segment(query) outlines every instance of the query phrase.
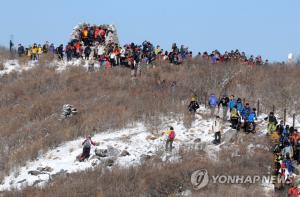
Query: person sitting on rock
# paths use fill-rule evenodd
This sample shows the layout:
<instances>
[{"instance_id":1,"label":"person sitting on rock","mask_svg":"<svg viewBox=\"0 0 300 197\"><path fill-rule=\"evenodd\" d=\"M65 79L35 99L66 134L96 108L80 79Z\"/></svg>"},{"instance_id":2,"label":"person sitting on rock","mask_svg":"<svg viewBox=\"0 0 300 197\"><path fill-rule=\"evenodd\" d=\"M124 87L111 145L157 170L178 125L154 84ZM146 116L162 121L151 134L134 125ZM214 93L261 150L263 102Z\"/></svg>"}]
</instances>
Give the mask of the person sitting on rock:
<instances>
[{"instance_id":1,"label":"person sitting on rock","mask_svg":"<svg viewBox=\"0 0 300 197\"><path fill-rule=\"evenodd\" d=\"M79 160L80 162L84 161L84 160L89 158L90 154L91 145L92 145L96 146L96 142L95 142L92 140L90 135L89 134L83 142L82 141L83 149L81 156Z\"/></svg>"}]
</instances>

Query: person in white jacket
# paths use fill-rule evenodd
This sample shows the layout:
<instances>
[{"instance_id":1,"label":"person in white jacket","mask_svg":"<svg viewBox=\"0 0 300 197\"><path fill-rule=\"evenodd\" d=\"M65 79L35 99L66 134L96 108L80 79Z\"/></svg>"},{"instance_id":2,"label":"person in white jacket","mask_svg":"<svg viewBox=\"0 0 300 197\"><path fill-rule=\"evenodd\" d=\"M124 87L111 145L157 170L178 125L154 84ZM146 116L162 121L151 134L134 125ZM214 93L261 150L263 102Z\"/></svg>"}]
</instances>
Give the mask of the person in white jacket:
<instances>
[{"instance_id":1,"label":"person in white jacket","mask_svg":"<svg viewBox=\"0 0 300 197\"><path fill-rule=\"evenodd\" d=\"M221 134L223 127L223 125L219 116L215 116L217 117L215 118L212 126L212 131L214 132L215 138L214 142L212 143L216 144L220 144L221 142Z\"/></svg>"}]
</instances>

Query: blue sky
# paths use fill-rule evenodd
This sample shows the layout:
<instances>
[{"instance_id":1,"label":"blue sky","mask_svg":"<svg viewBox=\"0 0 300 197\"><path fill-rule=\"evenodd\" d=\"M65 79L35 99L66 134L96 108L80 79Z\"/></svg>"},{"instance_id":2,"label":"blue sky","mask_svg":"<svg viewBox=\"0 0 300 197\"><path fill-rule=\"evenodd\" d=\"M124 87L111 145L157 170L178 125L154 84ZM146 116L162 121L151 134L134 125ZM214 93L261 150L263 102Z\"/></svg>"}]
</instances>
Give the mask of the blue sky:
<instances>
[{"instance_id":1,"label":"blue sky","mask_svg":"<svg viewBox=\"0 0 300 197\"><path fill-rule=\"evenodd\" d=\"M33 0L10 0L1 2L0 23L1 27L0 36L0 45L8 46L9 36L13 34L15 43L23 43L27 45L34 42L43 43L47 40L56 44L68 42L70 33L73 27L80 22L85 21L95 24L113 24L117 26L120 40L122 44L130 42L140 43L144 40L149 40L155 44L160 44L163 49L169 50L172 43L176 41L178 45L183 44L190 47L194 53L218 49L223 52L227 50L236 49L244 50L247 54L259 54L273 61L283 61L287 59L287 54L291 52L300 55L300 27L299 23L300 17L300 0L216 0L212 1L194 0L151 0L147 1L137 0L88 0L53 0L49 1Z\"/></svg>"}]
</instances>

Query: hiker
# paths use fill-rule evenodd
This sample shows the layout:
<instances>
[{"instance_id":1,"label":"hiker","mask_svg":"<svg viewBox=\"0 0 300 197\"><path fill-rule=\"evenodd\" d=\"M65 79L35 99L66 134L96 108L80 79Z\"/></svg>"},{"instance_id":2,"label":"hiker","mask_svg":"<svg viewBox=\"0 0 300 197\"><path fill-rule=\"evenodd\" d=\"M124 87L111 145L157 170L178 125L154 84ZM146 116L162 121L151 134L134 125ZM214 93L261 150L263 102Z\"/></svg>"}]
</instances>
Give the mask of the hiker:
<instances>
[{"instance_id":1,"label":"hiker","mask_svg":"<svg viewBox=\"0 0 300 197\"><path fill-rule=\"evenodd\" d=\"M43 47L39 44L37 47L37 60L39 60L42 53L43 53L42 48Z\"/></svg>"},{"instance_id":2,"label":"hiker","mask_svg":"<svg viewBox=\"0 0 300 197\"><path fill-rule=\"evenodd\" d=\"M218 105L218 100L214 93L212 93L209 98L208 103L208 105L211 111L210 115L212 116L210 117L214 117L215 115L215 109Z\"/></svg>"},{"instance_id":3,"label":"hiker","mask_svg":"<svg viewBox=\"0 0 300 197\"><path fill-rule=\"evenodd\" d=\"M172 149L172 145L175 138L175 132L173 127L171 125L170 129L162 133L164 134L161 134L166 136L166 142L165 149L166 151L170 151L171 153Z\"/></svg>"},{"instance_id":4,"label":"hiker","mask_svg":"<svg viewBox=\"0 0 300 197\"><path fill-rule=\"evenodd\" d=\"M64 57L63 53L64 49L63 48L63 44L61 44L58 48L57 46L56 52L58 56L58 57L59 60L63 60L63 55Z\"/></svg>"},{"instance_id":5,"label":"hiker","mask_svg":"<svg viewBox=\"0 0 300 197\"><path fill-rule=\"evenodd\" d=\"M281 136L285 128L284 127L284 122L281 120L279 125L277 125L276 130L280 136Z\"/></svg>"},{"instance_id":6,"label":"hiker","mask_svg":"<svg viewBox=\"0 0 300 197\"><path fill-rule=\"evenodd\" d=\"M235 106L231 111L230 114L230 118L231 126L232 128L238 130L239 132L240 126L240 114Z\"/></svg>"},{"instance_id":7,"label":"hiker","mask_svg":"<svg viewBox=\"0 0 300 197\"><path fill-rule=\"evenodd\" d=\"M188 107L189 112L196 113L197 109L199 109L199 105L196 99L198 97L194 96L193 96L191 101Z\"/></svg>"},{"instance_id":8,"label":"hiker","mask_svg":"<svg viewBox=\"0 0 300 197\"><path fill-rule=\"evenodd\" d=\"M222 107L222 115L223 121L227 121L227 114L228 108L229 98L225 95L223 95L222 99L221 97L219 104L218 102L218 108L219 108L221 104Z\"/></svg>"},{"instance_id":9,"label":"hiker","mask_svg":"<svg viewBox=\"0 0 300 197\"><path fill-rule=\"evenodd\" d=\"M34 43L33 47L31 49L31 60L36 61L34 60L38 60L38 49L36 43Z\"/></svg>"},{"instance_id":10,"label":"hiker","mask_svg":"<svg viewBox=\"0 0 300 197\"><path fill-rule=\"evenodd\" d=\"M292 185L288 190L288 197L299 197L300 193L298 187L294 185Z\"/></svg>"},{"instance_id":11,"label":"hiker","mask_svg":"<svg viewBox=\"0 0 300 197\"><path fill-rule=\"evenodd\" d=\"M295 154L294 153L295 156L294 157L297 162L298 166L300 163L300 139L296 142L295 147L295 152L294 150Z\"/></svg>"},{"instance_id":12,"label":"hiker","mask_svg":"<svg viewBox=\"0 0 300 197\"><path fill-rule=\"evenodd\" d=\"M18 46L17 52L19 57L22 57L24 55L25 51L24 46L20 44Z\"/></svg>"},{"instance_id":13,"label":"hiker","mask_svg":"<svg viewBox=\"0 0 300 197\"><path fill-rule=\"evenodd\" d=\"M237 109L239 113L243 113L242 112L244 108L241 98L238 98L236 102Z\"/></svg>"},{"instance_id":14,"label":"hiker","mask_svg":"<svg viewBox=\"0 0 300 197\"><path fill-rule=\"evenodd\" d=\"M248 132L250 132L255 133L256 123L255 125L255 120L257 120L256 113L256 108L253 108L248 117L247 118L247 127L249 127L245 130Z\"/></svg>"},{"instance_id":15,"label":"hiker","mask_svg":"<svg viewBox=\"0 0 300 197\"><path fill-rule=\"evenodd\" d=\"M84 50L85 60L89 60L89 55L90 57L91 51L92 51L90 46L86 46Z\"/></svg>"},{"instance_id":16,"label":"hiker","mask_svg":"<svg viewBox=\"0 0 300 197\"><path fill-rule=\"evenodd\" d=\"M232 95L231 94L230 99L228 105L229 107L230 112L236 105L236 101L234 97L236 96Z\"/></svg>"},{"instance_id":17,"label":"hiker","mask_svg":"<svg viewBox=\"0 0 300 197\"><path fill-rule=\"evenodd\" d=\"M216 116L212 126L212 130L214 133L215 138L213 142L213 143L217 145L221 143L221 138L222 124L219 116Z\"/></svg>"},{"instance_id":18,"label":"hiker","mask_svg":"<svg viewBox=\"0 0 300 197\"><path fill-rule=\"evenodd\" d=\"M282 150L282 155L287 158L288 157L294 156L293 155L293 148L290 143L291 142L284 142L284 148Z\"/></svg>"},{"instance_id":19,"label":"hiker","mask_svg":"<svg viewBox=\"0 0 300 197\"><path fill-rule=\"evenodd\" d=\"M83 149L82 153L79 159L80 162L84 161L84 160L89 158L90 154L91 145L97 146L95 145L97 144L93 141L92 140L90 135L89 134L83 142L82 141Z\"/></svg>"},{"instance_id":20,"label":"hiker","mask_svg":"<svg viewBox=\"0 0 300 197\"><path fill-rule=\"evenodd\" d=\"M268 118L267 116L264 120L268 121L267 130L267 134L269 135L273 133L276 129L277 121L276 117L274 116L274 112L270 112Z\"/></svg>"},{"instance_id":21,"label":"hiker","mask_svg":"<svg viewBox=\"0 0 300 197\"><path fill-rule=\"evenodd\" d=\"M248 116L249 116L251 112L251 107L250 109L249 103L246 103L246 104L242 111L241 116L242 114L242 118L244 121L244 125L243 125L245 133L246 131L247 133L248 124L247 119L248 121Z\"/></svg>"}]
</instances>

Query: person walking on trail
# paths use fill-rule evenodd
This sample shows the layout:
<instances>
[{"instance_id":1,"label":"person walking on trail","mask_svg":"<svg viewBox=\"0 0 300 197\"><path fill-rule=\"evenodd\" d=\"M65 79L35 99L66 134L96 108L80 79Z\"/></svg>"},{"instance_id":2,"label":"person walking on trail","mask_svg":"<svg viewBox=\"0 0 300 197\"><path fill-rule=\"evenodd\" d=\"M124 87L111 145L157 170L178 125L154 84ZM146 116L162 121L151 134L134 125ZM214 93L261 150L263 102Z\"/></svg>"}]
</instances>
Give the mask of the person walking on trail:
<instances>
[{"instance_id":1,"label":"person walking on trail","mask_svg":"<svg viewBox=\"0 0 300 197\"><path fill-rule=\"evenodd\" d=\"M90 135L89 134L83 142L82 141L83 149L81 156L79 160L80 162L84 161L84 160L89 158L90 154L91 145L92 145L96 146L96 142L95 142L92 140Z\"/></svg>"},{"instance_id":2,"label":"person walking on trail","mask_svg":"<svg viewBox=\"0 0 300 197\"><path fill-rule=\"evenodd\" d=\"M277 120L274 114L274 112L270 112L268 117L265 118L266 121L268 121L267 130L267 134L269 135L271 134L276 130Z\"/></svg>"},{"instance_id":3,"label":"person walking on trail","mask_svg":"<svg viewBox=\"0 0 300 197\"><path fill-rule=\"evenodd\" d=\"M196 96L193 96L191 101L188 107L189 112L194 113L196 113L197 109L199 109L199 105L197 101Z\"/></svg>"},{"instance_id":4,"label":"person walking on trail","mask_svg":"<svg viewBox=\"0 0 300 197\"><path fill-rule=\"evenodd\" d=\"M244 108L241 98L238 98L236 102L236 106L239 113L243 113L242 112Z\"/></svg>"},{"instance_id":5,"label":"person walking on trail","mask_svg":"<svg viewBox=\"0 0 300 197\"><path fill-rule=\"evenodd\" d=\"M229 101L228 106L230 111L236 106L236 102L237 102L234 95L231 95Z\"/></svg>"},{"instance_id":6,"label":"person walking on trail","mask_svg":"<svg viewBox=\"0 0 300 197\"><path fill-rule=\"evenodd\" d=\"M216 94L211 94L211 96L210 96L208 101L208 105L211 111L211 117L214 117L215 115L215 110L218 105L218 98L214 95Z\"/></svg>"},{"instance_id":7,"label":"person walking on trail","mask_svg":"<svg viewBox=\"0 0 300 197\"><path fill-rule=\"evenodd\" d=\"M213 143L217 145L221 143L221 135L223 127L221 121L220 117L218 116L217 115L214 121L212 126L212 130L214 133L215 138L213 142Z\"/></svg>"},{"instance_id":8,"label":"person walking on trail","mask_svg":"<svg viewBox=\"0 0 300 197\"><path fill-rule=\"evenodd\" d=\"M218 104L218 109L221 105L222 107L222 115L223 121L227 121L227 115L228 107L229 99L225 94L221 99L219 103Z\"/></svg>"},{"instance_id":9,"label":"person walking on trail","mask_svg":"<svg viewBox=\"0 0 300 197\"><path fill-rule=\"evenodd\" d=\"M235 128L238 132L240 128L240 117L241 117L239 112L238 111L236 107L235 107L231 110L230 115L231 126L234 130Z\"/></svg>"},{"instance_id":10,"label":"person walking on trail","mask_svg":"<svg viewBox=\"0 0 300 197\"><path fill-rule=\"evenodd\" d=\"M249 103L246 103L246 104L243 110L242 111L242 115L241 113L242 117L242 118L244 121L244 129L246 133L247 131L248 126L248 122L247 119L248 121L248 116L250 115L252 111L249 105Z\"/></svg>"},{"instance_id":11,"label":"person walking on trail","mask_svg":"<svg viewBox=\"0 0 300 197\"><path fill-rule=\"evenodd\" d=\"M257 121L256 108L253 108L249 115L247 119L247 124L248 128L246 129L248 132L252 131L250 132L255 133L256 126L255 121L256 119Z\"/></svg>"},{"instance_id":12,"label":"person walking on trail","mask_svg":"<svg viewBox=\"0 0 300 197\"><path fill-rule=\"evenodd\" d=\"M165 149L166 151L170 151L171 153L172 149L172 145L175 138L175 134L176 135L173 127L170 127L170 129L164 132L163 133L164 136L166 136L166 140Z\"/></svg>"}]
</instances>

